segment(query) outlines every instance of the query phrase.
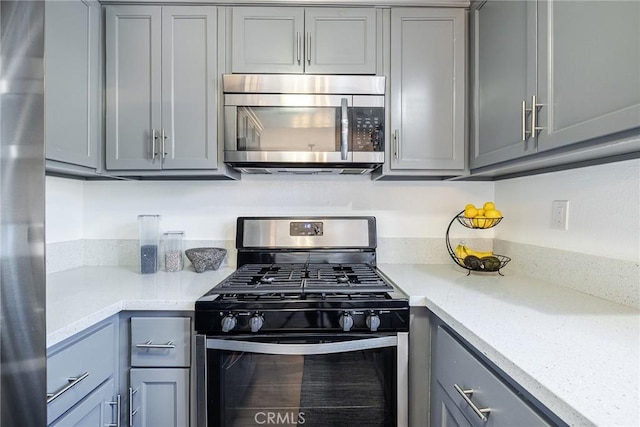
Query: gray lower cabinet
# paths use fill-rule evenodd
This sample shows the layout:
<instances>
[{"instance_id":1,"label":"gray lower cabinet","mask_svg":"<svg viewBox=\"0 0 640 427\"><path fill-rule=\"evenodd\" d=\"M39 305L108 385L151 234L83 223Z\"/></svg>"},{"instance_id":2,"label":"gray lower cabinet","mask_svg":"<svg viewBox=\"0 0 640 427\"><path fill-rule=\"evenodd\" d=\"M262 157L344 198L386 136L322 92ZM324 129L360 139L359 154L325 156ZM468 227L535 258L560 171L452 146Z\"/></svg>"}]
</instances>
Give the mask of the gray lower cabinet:
<instances>
[{"instance_id":1,"label":"gray lower cabinet","mask_svg":"<svg viewBox=\"0 0 640 427\"><path fill-rule=\"evenodd\" d=\"M75 407L66 413L51 425L51 427L116 427L119 425L117 421L119 405L119 397L115 397L116 393L115 381L110 379L99 387L85 399Z\"/></svg>"},{"instance_id":2,"label":"gray lower cabinet","mask_svg":"<svg viewBox=\"0 0 640 427\"><path fill-rule=\"evenodd\" d=\"M45 1L45 126L47 170L62 171L66 166L70 171L95 172L98 165L101 142L101 118L102 112L101 89L101 10L98 2L90 0Z\"/></svg>"},{"instance_id":3,"label":"gray lower cabinet","mask_svg":"<svg viewBox=\"0 0 640 427\"><path fill-rule=\"evenodd\" d=\"M129 424L134 427L181 427L189 425L190 415L190 374L192 341L191 340L191 319L187 317L131 317L131 347L130 352L131 368L129 372Z\"/></svg>"},{"instance_id":4,"label":"gray lower cabinet","mask_svg":"<svg viewBox=\"0 0 640 427\"><path fill-rule=\"evenodd\" d=\"M444 328L437 325L433 339L431 385L431 426L507 426L536 427L553 425L528 404L511 388Z\"/></svg>"},{"instance_id":5,"label":"gray lower cabinet","mask_svg":"<svg viewBox=\"0 0 640 427\"><path fill-rule=\"evenodd\" d=\"M374 8L342 8L260 7L232 7L231 12L231 73L300 73L323 74L376 74L378 38L376 11Z\"/></svg>"},{"instance_id":6,"label":"gray lower cabinet","mask_svg":"<svg viewBox=\"0 0 640 427\"><path fill-rule=\"evenodd\" d=\"M466 52L466 13L463 9L415 8L392 8L390 14L390 90L388 140L385 163L381 171L382 176L461 175L466 167L466 86L465 82Z\"/></svg>"},{"instance_id":7,"label":"gray lower cabinet","mask_svg":"<svg viewBox=\"0 0 640 427\"><path fill-rule=\"evenodd\" d=\"M116 425L119 408L117 392L118 354L119 348L118 344L117 319L110 319L75 336L49 350L47 358L47 421L49 425L62 426L93 426Z\"/></svg>"},{"instance_id":8,"label":"gray lower cabinet","mask_svg":"<svg viewBox=\"0 0 640 427\"><path fill-rule=\"evenodd\" d=\"M135 174L141 171L212 171L218 169L217 90L217 12L214 6L141 6L119 5L106 7L106 169L121 175Z\"/></svg>"},{"instance_id":9,"label":"gray lower cabinet","mask_svg":"<svg viewBox=\"0 0 640 427\"><path fill-rule=\"evenodd\" d=\"M637 150L639 144L611 145L616 136L637 138L640 133L640 50L640 3L624 1L578 1L564 2L540 0L529 2L488 0L472 10L470 25L472 106L470 163L472 171L530 156L550 158L555 154L564 154L569 150L576 155L562 161L590 160L587 156L605 156ZM605 150L587 154L585 149L593 149L599 143ZM544 167L545 163L536 163L536 167Z\"/></svg>"},{"instance_id":10,"label":"gray lower cabinet","mask_svg":"<svg viewBox=\"0 0 640 427\"><path fill-rule=\"evenodd\" d=\"M132 427L182 427L189 426L189 378L190 372L188 368L132 368L130 372L131 402L132 411L130 421Z\"/></svg>"}]
</instances>

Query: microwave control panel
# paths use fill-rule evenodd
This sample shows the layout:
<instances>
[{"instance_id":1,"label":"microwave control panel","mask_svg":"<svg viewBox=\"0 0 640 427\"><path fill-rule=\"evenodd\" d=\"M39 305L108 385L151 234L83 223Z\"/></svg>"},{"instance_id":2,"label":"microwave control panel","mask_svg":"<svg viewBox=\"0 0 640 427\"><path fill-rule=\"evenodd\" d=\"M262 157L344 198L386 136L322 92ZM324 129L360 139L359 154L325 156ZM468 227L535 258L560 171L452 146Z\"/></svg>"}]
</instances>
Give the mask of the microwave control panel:
<instances>
[{"instance_id":1,"label":"microwave control panel","mask_svg":"<svg viewBox=\"0 0 640 427\"><path fill-rule=\"evenodd\" d=\"M376 107L354 107L352 110L352 149L355 152L378 152L383 151L384 135L384 108Z\"/></svg>"}]
</instances>

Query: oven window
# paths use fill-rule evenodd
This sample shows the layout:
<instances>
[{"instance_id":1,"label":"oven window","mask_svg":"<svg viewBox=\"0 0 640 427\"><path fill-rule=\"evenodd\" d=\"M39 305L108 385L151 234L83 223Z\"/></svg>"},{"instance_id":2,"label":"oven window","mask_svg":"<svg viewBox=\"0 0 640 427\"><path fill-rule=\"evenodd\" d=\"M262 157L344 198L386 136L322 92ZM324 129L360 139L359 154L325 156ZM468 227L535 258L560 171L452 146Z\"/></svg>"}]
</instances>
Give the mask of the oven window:
<instances>
[{"instance_id":1,"label":"oven window","mask_svg":"<svg viewBox=\"0 0 640 427\"><path fill-rule=\"evenodd\" d=\"M307 151L330 152L339 151L340 119L340 109L331 107L237 107L237 146L239 151Z\"/></svg>"},{"instance_id":2,"label":"oven window","mask_svg":"<svg viewBox=\"0 0 640 427\"><path fill-rule=\"evenodd\" d=\"M212 350L208 350L209 376L208 408L209 426L255 426L259 425L322 426L354 425L365 426L396 426L396 347L387 347L343 353L316 355L278 355Z\"/></svg>"}]
</instances>

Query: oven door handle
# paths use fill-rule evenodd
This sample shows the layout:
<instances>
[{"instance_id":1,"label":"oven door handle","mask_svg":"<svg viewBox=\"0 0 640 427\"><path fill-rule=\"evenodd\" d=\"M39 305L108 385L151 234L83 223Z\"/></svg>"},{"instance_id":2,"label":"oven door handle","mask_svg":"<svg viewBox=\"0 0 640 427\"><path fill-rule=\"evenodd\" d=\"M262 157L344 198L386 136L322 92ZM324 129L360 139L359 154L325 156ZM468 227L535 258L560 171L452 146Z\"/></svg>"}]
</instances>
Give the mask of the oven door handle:
<instances>
[{"instance_id":1,"label":"oven door handle","mask_svg":"<svg viewBox=\"0 0 640 427\"><path fill-rule=\"evenodd\" d=\"M207 338L206 343L207 349L234 351L265 354L288 355L307 355L330 354L397 346L398 342L397 335L364 339L326 343L302 344L287 344L263 342L243 341L238 340Z\"/></svg>"}]
</instances>

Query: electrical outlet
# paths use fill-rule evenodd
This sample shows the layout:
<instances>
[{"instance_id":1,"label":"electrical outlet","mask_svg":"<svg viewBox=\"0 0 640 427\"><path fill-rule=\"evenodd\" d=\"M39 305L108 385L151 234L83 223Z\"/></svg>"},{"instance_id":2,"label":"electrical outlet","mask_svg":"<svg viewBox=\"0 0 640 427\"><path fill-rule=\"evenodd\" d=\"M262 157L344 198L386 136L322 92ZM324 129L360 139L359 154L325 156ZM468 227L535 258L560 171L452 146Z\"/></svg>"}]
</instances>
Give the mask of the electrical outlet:
<instances>
[{"instance_id":1,"label":"electrical outlet","mask_svg":"<svg viewBox=\"0 0 640 427\"><path fill-rule=\"evenodd\" d=\"M561 230L568 230L568 216L569 200L555 200L552 202L551 223L551 228Z\"/></svg>"}]
</instances>

